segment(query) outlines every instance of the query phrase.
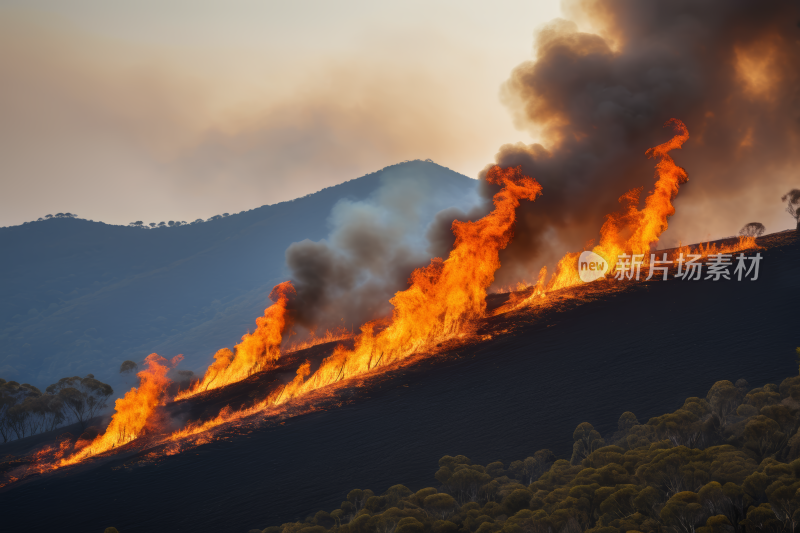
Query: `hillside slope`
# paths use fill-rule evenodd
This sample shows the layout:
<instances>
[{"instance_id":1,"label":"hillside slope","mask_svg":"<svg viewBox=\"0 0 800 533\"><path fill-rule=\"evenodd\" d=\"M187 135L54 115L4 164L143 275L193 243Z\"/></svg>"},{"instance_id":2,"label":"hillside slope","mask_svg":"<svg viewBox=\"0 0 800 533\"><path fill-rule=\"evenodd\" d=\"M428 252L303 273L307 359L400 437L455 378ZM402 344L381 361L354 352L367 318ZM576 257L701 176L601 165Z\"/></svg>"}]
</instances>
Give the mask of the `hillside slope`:
<instances>
[{"instance_id":1,"label":"hillside slope","mask_svg":"<svg viewBox=\"0 0 800 533\"><path fill-rule=\"evenodd\" d=\"M99 531L111 524L126 533L157 531L240 532L297 519L319 509L335 509L352 488L370 488L379 493L399 482L414 490L435 484L436 461L445 454L463 454L480 464L524 458L540 448L549 448L562 457L570 454L572 432L578 423L589 420L603 435L615 430L619 414L630 409L641 421L678 408L688 396L704 396L715 380L744 378L756 387L797 373L795 349L799 344L797 304L800 298L800 243L795 233L769 236L758 282L660 281L637 284L620 293L595 295L587 301L571 300L536 313L514 313L486 319L482 327L495 338L460 348L447 355L401 369L363 389L339 406L245 432L233 428L220 439L154 463L130 455L28 479L0 491L7 524L40 530ZM18 454L22 443L12 444L4 452ZM47 501L47 513L39 512Z\"/></svg>"},{"instance_id":2,"label":"hillside slope","mask_svg":"<svg viewBox=\"0 0 800 533\"><path fill-rule=\"evenodd\" d=\"M328 218L334 205L341 199L364 200L385 183L415 179L431 199L433 212L469 200L477 182L431 162L412 160L289 202L271 205L200 224L150 230L72 219L55 219L0 229L0 247L6 260L0 262L0 377L44 386L65 375L93 373L100 379L114 380L120 363L126 359L140 361L153 350L168 357L181 353L187 357L181 367L203 370L217 349L235 344L268 305L267 295L274 284L285 280L284 253L289 244L305 239L318 240L328 236Z\"/></svg>"}]
</instances>

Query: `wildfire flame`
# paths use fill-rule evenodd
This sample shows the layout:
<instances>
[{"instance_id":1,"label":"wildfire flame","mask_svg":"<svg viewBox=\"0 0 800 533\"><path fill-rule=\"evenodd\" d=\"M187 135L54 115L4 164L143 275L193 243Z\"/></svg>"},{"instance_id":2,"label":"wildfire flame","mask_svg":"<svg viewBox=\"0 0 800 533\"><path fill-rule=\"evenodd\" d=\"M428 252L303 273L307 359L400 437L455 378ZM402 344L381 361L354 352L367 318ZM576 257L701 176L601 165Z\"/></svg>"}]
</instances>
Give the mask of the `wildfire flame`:
<instances>
[{"instance_id":1,"label":"wildfire flame","mask_svg":"<svg viewBox=\"0 0 800 533\"><path fill-rule=\"evenodd\" d=\"M520 168L502 168L495 166L488 172L487 181L502 188L493 198L494 210L476 222L453 221L452 229L457 239L447 259L434 258L427 267L416 269L411 275L408 289L397 293L390 301L394 308L391 318L368 322L362 326L351 350L339 344L313 374L309 360L300 365L293 380L274 390L263 400L237 412L225 407L215 418L202 423L190 422L182 429L160 439L171 444L164 453L178 453L182 446L177 442L251 415L284 409L287 402L323 388L407 359L414 354L430 351L440 344L469 334L474 323L485 316L487 291L500 264L499 253L512 238L517 208L522 200L534 201L542 189L538 182L522 174ZM620 254L644 254L647 261L652 246L668 227L668 218L676 212L672 204L681 184L687 181L687 173L672 160L669 151L680 148L690 137L682 121L673 118L664 125L674 127L676 133L670 140L647 151L647 157L658 158L654 190L646 197L644 209L637 209L642 189L633 189L620 198L621 210L606 216L599 243L592 250L608 260L610 271L614 268ZM77 463L87 458L127 444L145 433L157 407L167 402L166 391L171 382L166 376L169 369L164 358L152 353L145 361L146 368L138 374L140 385L115 402L116 411L105 433L90 443L77 442L73 455L64 458L71 446L67 442L41 450L34 459L32 471L41 472ZM233 351L225 348L218 351L203 378L190 389L179 394L176 399L183 399L242 380L256 372L274 368L281 355L281 342L292 324L287 306L296 291L289 281L276 285L270 295L273 302L256 321L256 331L245 335ZM513 296L497 313L522 307L547 297L548 293L582 283L578 275L578 253L568 253L559 262L548 283L546 267L542 267L528 297ZM677 248L673 255L694 253L704 256L756 247L754 237L742 237L734 245ZM342 328L291 347L288 351L299 350L313 345L352 337L352 333ZM183 356L177 356L170 363L174 367ZM208 438L195 437L196 444ZM517 289L530 289L527 284Z\"/></svg>"},{"instance_id":2,"label":"wildfire flame","mask_svg":"<svg viewBox=\"0 0 800 533\"><path fill-rule=\"evenodd\" d=\"M312 330L309 336L305 341L293 343L286 347L284 352L289 353L306 349L320 344L344 340L351 338L354 336L352 332L343 327L339 327L332 330L326 330L324 335L317 336Z\"/></svg>"},{"instance_id":3,"label":"wildfire flame","mask_svg":"<svg viewBox=\"0 0 800 533\"><path fill-rule=\"evenodd\" d=\"M689 138L688 130L680 120L673 118L664 125L673 126L677 132L669 141L648 150L645 155L650 158L660 158L656 166L657 179L654 189L645 199L645 207L641 210L637 209L642 189L633 189L619 199L623 207L619 212L607 215L606 220L601 229L600 243L591 250L606 259L609 265L609 270L614 270L619 254L644 254L648 258L651 245L659 240L660 235L668 228L668 219L675 211L672 201L678 193L680 185L689 179L685 170L677 165L669 154L672 149L680 149ZM547 292L580 284L577 265L579 253L569 253L559 261L554 275L547 287Z\"/></svg>"},{"instance_id":4,"label":"wildfire flame","mask_svg":"<svg viewBox=\"0 0 800 533\"><path fill-rule=\"evenodd\" d=\"M178 394L177 399L183 399L205 391L221 387L244 379L256 372L270 368L281 356L280 347L283 335L290 323L287 317L287 305L291 296L295 295L295 290L290 281L275 286L269 296L275 303L265 309L264 315L256 320L256 330L243 336L240 344L236 345L233 352L227 348L220 349L214 356L214 361L207 370L203 378L191 388Z\"/></svg>"},{"instance_id":5,"label":"wildfire flame","mask_svg":"<svg viewBox=\"0 0 800 533\"><path fill-rule=\"evenodd\" d=\"M64 466L74 464L88 457L96 455L126 444L137 438L147 426L148 420L156 407L166 402L166 390L171 381L166 375L170 368L176 366L183 357L179 355L168 361L154 353L148 356L145 361L146 368L137 374L140 381L139 387L134 387L121 398L115 401L115 413L104 434L100 436L76 453L60 461L60 466Z\"/></svg>"},{"instance_id":6,"label":"wildfire flame","mask_svg":"<svg viewBox=\"0 0 800 533\"><path fill-rule=\"evenodd\" d=\"M503 169L494 166L488 173L487 181L503 188L493 196L494 211L476 222L453 221L452 229L457 239L446 261L435 257L427 267L416 269L411 275L409 288L396 294L390 301L394 307L391 323L379 333L375 334L373 322L363 325L352 350L339 346L311 377L308 364L301 366L295 379L274 395L273 404L283 403L296 396L363 373L405 358L418 351L424 350L462 333L472 321L484 315L486 291L493 281L495 272L500 266L499 251L506 247L512 236L516 216L515 211L522 199L533 200L541 193L541 186L533 179L522 175L519 168Z\"/></svg>"},{"instance_id":7,"label":"wildfire flame","mask_svg":"<svg viewBox=\"0 0 800 533\"><path fill-rule=\"evenodd\" d=\"M638 207L642 188L633 189L618 199L623 207L619 212L608 214L601 230L601 242L591 250L608 261L609 271L613 271L620 254L644 254L643 265L649 264L651 246L658 242L661 235L668 227L668 218L676 212L672 202L678 193L680 185L689 180L685 170L676 164L668 152L674 149L680 149L689 138L688 128L679 120L672 118L664 126L674 126L676 134L668 141L646 151L647 158L659 158L656 168L657 179L654 189L645 200L645 207L639 211ZM553 291L575 286L583 283L579 277L578 264L579 253L567 253L558 263L550 282L543 286L544 267L540 272L539 279L532 293L523 299L514 299L497 310L497 314L529 305ZM704 258L711 254L732 253L746 249L757 248L754 237L740 237L735 244L720 246L679 247L670 257L674 260L681 254L697 254Z\"/></svg>"}]
</instances>

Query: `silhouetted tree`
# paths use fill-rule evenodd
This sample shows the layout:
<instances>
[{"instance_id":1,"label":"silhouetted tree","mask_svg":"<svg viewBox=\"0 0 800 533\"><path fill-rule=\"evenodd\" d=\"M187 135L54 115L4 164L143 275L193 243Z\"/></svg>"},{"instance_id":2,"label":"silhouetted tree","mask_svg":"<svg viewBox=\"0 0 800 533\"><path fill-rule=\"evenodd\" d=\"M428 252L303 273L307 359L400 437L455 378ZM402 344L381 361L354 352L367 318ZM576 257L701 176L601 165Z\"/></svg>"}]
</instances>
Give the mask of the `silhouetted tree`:
<instances>
[{"instance_id":1,"label":"silhouetted tree","mask_svg":"<svg viewBox=\"0 0 800 533\"><path fill-rule=\"evenodd\" d=\"M85 429L87 421L97 415L103 408L107 407L107 400L113 393L112 387L96 379L90 374L83 378L75 376L61 379L56 383L47 387L46 391L51 394L58 394L67 410L75 417L81 428Z\"/></svg>"},{"instance_id":2,"label":"silhouetted tree","mask_svg":"<svg viewBox=\"0 0 800 533\"><path fill-rule=\"evenodd\" d=\"M800 230L800 189L793 189L781 197L781 200L787 202L787 212L797 221L797 229Z\"/></svg>"},{"instance_id":3,"label":"silhouetted tree","mask_svg":"<svg viewBox=\"0 0 800 533\"><path fill-rule=\"evenodd\" d=\"M132 226L137 227L142 227L143 225L143 221L139 221L132 222L128 225Z\"/></svg>"},{"instance_id":4,"label":"silhouetted tree","mask_svg":"<svg viewBox=\"0 0 800 533\"><path fill-rule=\"evenodd\" d=\"M149 222L149 226L152 228L155 228L156 227L156 223L152 222L150 224Z\"/></svg>"},{"instance_id":5,"label":"silhouetted tree","mask_svg":"<svg viewBox=\"0 0 800 533\"><path fill-rule=\"evenodd\" d=\"M125 374L129 374L135 372L139 366L135 362L130 360L126 360L121 364L119 372Z\"/></svg>"},{"instance_id":6,"label":"silhouetted tree","mask_svg":"<svg viewBox=\"0 0 800 533\"><path fill-rule=\"evenodd\" d=\"M32 411L32 405L25 402L42 394L39 389L26 383L20 384L14 381L0 380L0 426L0 435L6 443L13 433L17 438L22 438L29 434L29 424Z\"/></svg>"},{"instance_id":7,"label":"silhouetted tree","mask_svg":"<svg viewBox=\"0 0 800 533\"><path fill-rule=\"evenodd\" d=\"M766 229L764 225L758 222L750 222L752 223L745 224L739 232L739 236L754 237L759 237L763 235Z\"/></svg>"}]
</instances>

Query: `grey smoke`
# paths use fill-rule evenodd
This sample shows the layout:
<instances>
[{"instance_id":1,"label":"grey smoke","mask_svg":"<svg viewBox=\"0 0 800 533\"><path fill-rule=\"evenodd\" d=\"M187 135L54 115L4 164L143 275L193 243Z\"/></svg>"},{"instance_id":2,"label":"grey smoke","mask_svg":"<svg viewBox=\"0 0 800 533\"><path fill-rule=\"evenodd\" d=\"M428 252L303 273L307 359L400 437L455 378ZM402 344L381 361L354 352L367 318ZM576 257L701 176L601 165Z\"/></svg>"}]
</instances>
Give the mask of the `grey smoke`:
<instances>
[{"instance_id":1,"label":"grey smoke","mask_svg":"<svg viewBox=\"0 0 800 533\"><path fill-rule=\"evenodd\" d=\"M435 215L445 209L455 217L463 216L478 199L477 193L460 191L457 195L443 194L441 188L435 189L429 180L421 178L384 179L380 188L369 198L362 201L342 200L336 204L330 216L331 231L328 238L317 242L306 240L291 245L286 252L286 263L298 295L289 306L297 323L308 328L356 327L369 320L390 314L392 308L389 300L396 292L407 288L407 281L414 268L426 265L434 255L446 255L449 250L442 245L444 231L438 227L442 218ZM433 246L425 236L434 234L439 238Z\"/></svg>"},{"instance_id":2,"label":"grey smoke","mask_svg":"<svg viewBox=\"0 0 800 533\"><path fill-rule=\"evenodd\" d=\"M568 17L599 24L604 36L580 32L574 22L557 19L536 34L535 59L517 66L501 92L519 127L541 135L548 145L516 143L502 146L494 159L501 166L519 166L543 185L543 195L533 203L524 203L519 210L514 240L502 254L498 283L512 282L535 271L543 263L552 263L566 251L580 249L588 239L597 238L604 215L618 208L617 199L631 188L644 186L643 197L652 189L653 162L644 157L645 150L670 138L672 131L660 128L671 117L682 119L692 136L681 151L673 154L677 163L688 170L690 182L683 186L676 202L679 214L682 206L693 216L678 220L673 234L700 232L697 226L738 228L754 214L766 222L761 212L780 217L776 193L800 174L800 38L798 3L785 1L762 3L734 0L689 1L589 0L564 3ZM738 209L726 209L721 206L742 206ZM484 188L486 198L493 191Z\"/></svg>"}]
</instances>

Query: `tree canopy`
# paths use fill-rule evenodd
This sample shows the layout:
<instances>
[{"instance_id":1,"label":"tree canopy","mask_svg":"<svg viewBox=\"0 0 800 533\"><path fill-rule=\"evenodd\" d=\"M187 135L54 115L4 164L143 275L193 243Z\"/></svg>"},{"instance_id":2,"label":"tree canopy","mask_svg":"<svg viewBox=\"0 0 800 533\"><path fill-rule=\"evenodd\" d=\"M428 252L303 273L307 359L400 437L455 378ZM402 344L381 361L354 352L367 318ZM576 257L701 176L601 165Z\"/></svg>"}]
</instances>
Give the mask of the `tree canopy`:
<instances>
[{"instance_id":1,"label":"tree canopy","mask_svg":"<svg viewBox=\"0 0 800 533\"><path fill-rule=\"evenodd\" d=\"M441 457L434 478L440 485L415 491L396 484L380 496L367 489L352 490L340 507L330 512L320 511L302 521L264 528L261 533L412 533L743 533L794 532L800 521L800 376L792 376L780 382L749 390L746 380L715 382L704 398L690 397L676 410L641 423L632 411L621 414L615 433L603 437L588 421L578 425L573 433L573 453L570 459L558 459L548 450L539 450L527 458L506 464L496 460L482 467L463 455Z\"/></svg>"}]
</instances>

